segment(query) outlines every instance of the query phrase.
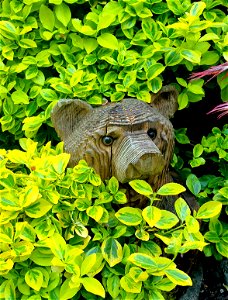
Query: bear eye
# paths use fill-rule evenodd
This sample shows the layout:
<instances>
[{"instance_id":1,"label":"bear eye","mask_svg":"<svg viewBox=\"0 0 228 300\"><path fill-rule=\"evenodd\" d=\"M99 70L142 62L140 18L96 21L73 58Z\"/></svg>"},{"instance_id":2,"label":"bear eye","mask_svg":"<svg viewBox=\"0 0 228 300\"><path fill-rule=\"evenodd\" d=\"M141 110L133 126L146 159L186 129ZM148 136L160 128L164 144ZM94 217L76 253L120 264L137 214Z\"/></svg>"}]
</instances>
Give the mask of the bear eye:
<instances>
[{"instance_id":1,"label":"bear eye","mask_svg":"<svg viewBox=\"0 0 228 300\"><path fill-rule=\"evenodd\" d=\"M103 138L102 136L102 141L105 146L109 146L113 143L114 139L110 136L104 136Z\"/></svg>"},{"instance_id":2,"label":"bear eye","mask_svg":"<svg viewBox=\"0 0 228 300\"><path fill-rule=\"evenodd\" d=\"M156 138L157 134L157 130L153 128L150 128L147 132L148 136L153 140Z\"/></svg>"}]
</instances>

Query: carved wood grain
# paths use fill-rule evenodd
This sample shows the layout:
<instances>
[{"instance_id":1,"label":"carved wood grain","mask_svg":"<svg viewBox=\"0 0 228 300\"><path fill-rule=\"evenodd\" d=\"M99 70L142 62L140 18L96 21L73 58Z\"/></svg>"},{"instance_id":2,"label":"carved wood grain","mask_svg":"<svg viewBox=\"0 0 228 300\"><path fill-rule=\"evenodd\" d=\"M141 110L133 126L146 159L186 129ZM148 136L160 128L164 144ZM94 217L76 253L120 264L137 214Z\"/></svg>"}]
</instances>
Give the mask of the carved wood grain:
<instances>
[{"instance_id":1,"label":"carved wood grain","mask_svg":"<svg viewBox=\"0 0 228 300\"><path fill-rule=\"evenodd\" d=\"M172 115L176 108L175 92L171 88L171 93L167 96L169 89L165 89L166 99L162 99L162 92L153 99L152 105L143 102L135 99L125 99L118 103L108 103L107 105L93 108L87 103L85 105L79 100L64 100L53 110L52 119L55 127L58 133L65 144L65 149L71 156L69 165L72 167L78 163L80 159L85 159L89 165L93 167L103 180L115 176L120 182L124 183L137 178L147 179L155 191L165 183L171 181L168 168L173 153L174 141L173 127L167 116ZM109 146L105 146L102 142L103 136L111 136L114 140L113 144ZM157 134L153 141L148 135L148 130L152 128L156 129ZM134 201L134 194L129 193L130 202Z\"/></svg>"}]
</instances>

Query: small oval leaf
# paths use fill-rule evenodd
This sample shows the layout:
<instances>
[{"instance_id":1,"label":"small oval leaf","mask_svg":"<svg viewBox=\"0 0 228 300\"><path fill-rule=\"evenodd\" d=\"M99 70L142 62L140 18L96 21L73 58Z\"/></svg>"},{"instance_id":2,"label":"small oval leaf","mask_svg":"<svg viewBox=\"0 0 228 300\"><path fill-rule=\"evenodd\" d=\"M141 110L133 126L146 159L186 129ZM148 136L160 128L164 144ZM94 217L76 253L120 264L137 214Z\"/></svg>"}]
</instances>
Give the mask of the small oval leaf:
<instances>
[{"instance_id":1,"label":"small oval leaf","mask_svg":"<svg viewBox=\"0 0 228 300\"><path fill-rule=\"evenodd\" d=\"M116 217L120 222L129 226L135 226L141 223L142 219L142 217L139 209L130 207L125 207L121 209L115 214Z\"/></svg>"},{"instance_id":2,"label":"small oval leaf","mask_svg":"<svg viewBox=\"0 0 228 300\"><path fill-rule=\"evenodd\" d=\"M186 190L185 187L177 183L168 183L164 185L157 191L157 194L162 196L177 195L185 191Z\"/></svg>"},{"instance_id":3,"label":"small oval leaf","mask_svg":"<svg viewBox=\"0 0 228 300\"><path fill-rule=\"evenodd\" d=\"M214 217L218 215L221 211L222 207L222 203L217 201L208 201L208 202L202 205L198 211L196 217L198 219L205 219Z\"/></svg>"},{"instance_id":4,"label":"small oval leaf","mask_svg":"<svg viewBox=\"0 0 228 300\"><path fill-rule=\"evenodd\" d=\"M113 35L109 33L104 33L100 35L97 39L98 44L103 47L106 48L116 50L118 49L118 42L117 38Z\"/></svg>"},{"instance_id":5,"label":"small oval leaf","mask_svg":"<svg viewBox=\"0 0 228 300\"><path fill-rule=\"evenodd\" d=\"M178 285L185 286L190 286L192 285L192 281L190 277L185 273L182 271L178 269L172 269L168 270L164 270L165 273L170 280L174 283Z\"/></svg>"},{"instance_id":6,"label":"small oval leaf","mask_svg":"<svg viewBox=\"0 0 228 300\"><path fill-rule=\"evenodd\" d=\"M153 227L159 220L161 216L161 210L158 208L153 206L149 206L147 207L142 211L142 215L144 219L149 225L151 227Z\"/></svg>"},{"instance_id":7,"label":"small oval leaf","mask_svg":"<svg viewBox=\"0 0 228 300\"><path fill-rule=\"evenodd\" d=\"M198 178L194 174L190 174L187 178L186 183L187 186L191 192L195 195L196 195L200 192L201 188L201 184Z\"/></svg>"},{"instance_id":8,"label":"small oval leaf","mask_svg":"<svg viewBox=\"0 0 228 300\"><path fill-rule=\"evenodd\" d=\"M152 194L153 194L153 192L152 188L146 181L142 180L133 180L129 182L129 185L138 193L143 195L148 196Z\"/></svg>"},{"instance_id":9,"label":"small oval leaf","mask_svg":"<svg viewBox=\"0 0 228 300\"><path fill-rule=\"evenodd\" d=\"M84 287L87 291L91 293L103 297L101 298L105 298L105 292L104 288L100 282L96 279L95 278L85 277L86 278L82 278L81 281Z\"/></svg>"}]
</instances>

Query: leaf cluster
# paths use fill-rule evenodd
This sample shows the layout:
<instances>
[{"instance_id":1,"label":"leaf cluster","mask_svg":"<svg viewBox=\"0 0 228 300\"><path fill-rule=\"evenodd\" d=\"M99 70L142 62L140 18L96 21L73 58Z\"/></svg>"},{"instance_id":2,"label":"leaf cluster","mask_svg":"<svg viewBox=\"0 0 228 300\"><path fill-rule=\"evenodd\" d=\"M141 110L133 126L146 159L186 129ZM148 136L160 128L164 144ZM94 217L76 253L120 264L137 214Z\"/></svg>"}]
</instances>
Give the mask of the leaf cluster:
<instances>
[{"instance_id":1,"label":"leaf cluster","mask_svg":"<svg viewBox=\"0 0 228 300\"><path fill-rule=\"evenodd\" d=\"M16 140L23 137L34 138L42 144L52 136L52 132L50 120L50 112L58 100L62 98L79 98L95 105L101 105L105 96L112 101L119 101L126 96L134 97L149 103L151 92L156 93L161 89L164 79L176 85L180 92L178 100L180 109L186 108L189 102L195 102L201 100L204 95L203 79L187 84L186 79L189 73L200 68L220 63L227 58L227 17L224 11L226 6L225 0L208 0L204 1L144 0L93 1L75 0L3 0L0 9L0 35L1 39L0 70L0 114L1 131L10 133ZM1 139L6 144L6 137Z\"/></svg>"},{"instance_id":2,"label":"leaf cluster","mask_svg":"<svg viewBox=\"0 0 228 300\"><path fill-rule=\"evenodd\" d=\"M95 299L105 298L110 299L118 297L122 299L146 299L164 299L163 292L171 291L178 285L184 286L192 284L190 277L176 266L174 260L179 253L183 254L194 249L202 250L208 244L205 239L209 240L209 233L204 237L200 231L199 220L212 218L220 213L222 203L215 200L212 207L209 203L202 206L197 213L192 214L187 204L181 197L175 201L175 214L161 209L153 205L153 201L159 201L158 196L168 196L177 195L186 189L177 183L170 183L163 186L155 193L149 184L141 180L135 180L130 183L131 187L148 198L148 205L143 209L122 206L128 201L115 178L102 182L99 176L83 161L73 168L66 168L70 156L63 152L63 142L52 148L50 143L37 150L37 143L29 139L21 139L20 144L23 150L0 151L0 203L1 213L0 218L1 230L0 234L1 248L0 261L1 265L0 298L11 299L82 299L86 298Z\"/></svg>"},{"instance_id":3,"label":"leaf cluster","mask_svg":"<svg viewBox=\"0 0 228 300\"><path fill-rule=\"evenodd\" d=\"M202 208L206 204L208 212L215 205L215 201L220 202L223 206L222 214L214 217L203 229L205 239L212 243L204 248L205 256L215 256L215 258L221 260L223 256L227 258L228 252L227 253L228 245L226 237L228 228L226 219L228 214L228 171L227 167L228 153L228 128L226 124L222 129L215 127L212 130L208 135L202 137L201 143L194 145L191 158L188 162L188 167L183 168L184 162L182 158L175 154L173 160L173 166L179 168L186 181L186 185L191 192L198 200ZM177 140L184 145L186 138L187 140L186 130L182 128L176 131ZM200 176L198 170L199 168L203 169Z\"/></svg>"}]
</instances>

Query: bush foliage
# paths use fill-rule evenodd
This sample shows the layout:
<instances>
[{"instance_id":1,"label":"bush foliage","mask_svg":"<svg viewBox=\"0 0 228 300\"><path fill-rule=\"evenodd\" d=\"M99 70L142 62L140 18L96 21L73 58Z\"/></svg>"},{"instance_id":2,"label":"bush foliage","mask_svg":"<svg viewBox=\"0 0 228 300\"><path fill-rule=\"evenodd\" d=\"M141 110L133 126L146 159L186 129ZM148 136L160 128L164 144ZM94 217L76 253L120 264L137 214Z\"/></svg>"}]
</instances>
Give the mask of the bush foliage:
<instances>
[{"instance_id":1,"label":"bush foliage","mask_svg":"<svg viewBox=\"0 0 228 300\"><path fill-rule=\"evenodd\" d=\"M205 238L210 240L211 231L204 237L200 231L199 220L210 219L210 230L217 230L219 222L213 219L221 213L222 201L206 202L193 217L187 203L180 197L175 202L175 214L155 207L152 201L159 201L158 196L166 196L177 195L186 189L177 183L167 183L155 193L147 182L140 180L135 180L129 183L136 191L148 197L148 206L142 209L123 206L127 200L117 181L114 177L104 183L83 160L72 169L66 168L70 155L63 152L63 143L58 144L54 150L49 143L37 151L37 143L27 139L21 139L20 143L23 150L1 151L0 182L1 234L2 252L0 256L1 272L0 298L11 299L87 299L97 299L101 297L107 299L166 299L162 296L163 291L171 291L177 285L185 286L192 284L190 277L178 268L173 261L178 253L182 254L194 249L202 250L207 244ZM221 242L227 240L227 234L221 234L222 241L216 245L220 255L225 255L226 249Z\"/></svg>"},{"instance_id":2,"label":"bush foliage","mask_svg":"<svg viewBox=\"0 0 228 300\"><path fill-rule=\"evenodd\" d=\"M0 84L1 110L1 123L2 131L11 133L17 140L24 136L37 139L41 143L49 139L52 134L50 119L50 112L52 108L60 98L78 98L83 99L94 105L102 104L104 96L113 101L119 101L127 95L146 101L150 101L150 92L156 93L161 89L163 81L175 83L181 92L178 99L180 109L185 108L189 102L198 102L204 95L203 82L202 78L187 84L185 80L189 73L202 66L206 68L228 58L227 37L227 17L225 13L225 0L185 1L138 0L99 1L67 0L3 0L0 9L0 31L1 41L0 68L2 76ZM39 132L41 125L45 124ZM3 141L7 140L6 136Z\"/></svg>"},{"instance_id":3,"label":"bush foliage","mask_svg":"<svg viewBox=\"0 0 228 300\"><path fill-rule=\"evenodd\" d=\"M119 101L128 96L149 102L151 92L157 93L165 82L175 85L179 92L178 102L180 110L188 107L190 103L199 101L205 96L204 79L188 82L189 74L223 62L228 59L228 43L226 7L226 0L183 1L177 0L123 0L113 1L59 0L2 0L0 6L0 141L1 145L0 156L0 240L1 244L0 263L0 299L20 299L24 300L59 299L162 299L177 286L192 285L191 277L176 266L175 260L178 255L196 249L203 251L208 256L214 255L218 260L227 257L228 244L226 215L228 194L227 181L227 125L222 129L215 127L207 137L203 137L201 142L193 146L193 152L184 159L179 156L178 152L174 155L172 165L186 181L187 188L198 198L200 205L199 212L191 212L186 202L180 196L175 203L175 214L155 207L154 203L161 196L177 195L186 189L181 185L170 183L155 192L146 182L137 180L130 183L131 187L148 198L148 204L143 210L126 206L126 196L115 177L103 182L83 160L73 168L67 168L69 155L64 153L62 142L51 148L50 141L59 142L50 122L50 112L60 98L79 98L93 105L100 105L106 101ZM227 100L227 77L220 73L218 80L222 101ZM180 128L175 131L177 143L190 144L186 128ZM218 169L215 174L207 171L212 166ZM197 173L203 166L206 170L202 176Z\"/></svg>"}]
</instances>

